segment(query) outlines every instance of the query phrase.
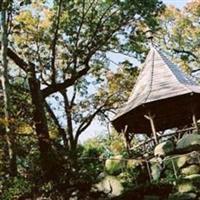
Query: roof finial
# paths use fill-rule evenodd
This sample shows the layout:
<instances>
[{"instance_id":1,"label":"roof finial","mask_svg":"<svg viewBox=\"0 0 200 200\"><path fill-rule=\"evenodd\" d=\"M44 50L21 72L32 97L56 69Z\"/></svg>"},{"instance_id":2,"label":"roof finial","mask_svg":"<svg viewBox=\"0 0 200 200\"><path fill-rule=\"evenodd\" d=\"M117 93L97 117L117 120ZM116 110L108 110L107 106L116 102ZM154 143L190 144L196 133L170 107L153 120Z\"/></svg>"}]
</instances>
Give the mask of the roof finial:
<instances>
[{"instance_id":1,"label":"roof finial","mask_svg":"<svg viewBox=\"0 0 200 200\"><path fill-rule=\"evenodd\" d=\"M153 37L154 39L153 35L153 31L151 29L147 29L145 33L146 33L146 37L148 40L151 47L153 47L154 46L153 41Z\"/></svg>"}]
</instances>

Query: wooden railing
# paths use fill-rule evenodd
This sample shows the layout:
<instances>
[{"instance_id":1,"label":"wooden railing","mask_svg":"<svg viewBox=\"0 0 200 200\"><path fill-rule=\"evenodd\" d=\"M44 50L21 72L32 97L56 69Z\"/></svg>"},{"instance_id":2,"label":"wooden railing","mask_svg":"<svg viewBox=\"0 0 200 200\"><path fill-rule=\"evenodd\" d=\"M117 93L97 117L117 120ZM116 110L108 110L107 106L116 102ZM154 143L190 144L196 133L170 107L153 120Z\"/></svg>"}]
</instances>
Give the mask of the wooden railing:
<instances>
[{"instance_id":1,"label":"wooden railing","mask_svg":"<svg viewBox=\"0 0 200 200\"><path fill-rule=\"evenodd\" d=\"M192 127L184 129L169 133L157 136L159 141L164 138L169 137L178 136L179 140L185 133L192 133L195 129L195 127ZM142 142L137 145L130 148L130 150L135 150L139 148L142 148L144 151L145 152L152 150L155 146L154 138L150 138Z\"/></svg>"}]
</instances>

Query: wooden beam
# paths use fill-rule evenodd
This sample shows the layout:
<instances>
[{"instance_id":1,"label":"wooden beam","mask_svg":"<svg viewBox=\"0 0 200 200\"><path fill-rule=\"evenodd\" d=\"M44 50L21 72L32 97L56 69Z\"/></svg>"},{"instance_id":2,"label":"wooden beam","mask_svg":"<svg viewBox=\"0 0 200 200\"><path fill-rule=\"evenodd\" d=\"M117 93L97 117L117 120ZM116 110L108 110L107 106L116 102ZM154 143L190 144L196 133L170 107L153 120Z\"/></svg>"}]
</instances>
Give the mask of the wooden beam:
<instances>
[{"instance_id":1,"label":"wooden beam","mask_svg":"<svg viewBox=\"0 0 200 200\"><path fill-rule=\"evenodd\" d=\"M150 120L150 123L153 134L154 138L156 144L158 144L158 140L155 127L154 123L153 118L148 119Z\"/></svg>"},{"instance_id":2,"label":"wooden beam","mask_svg":"<svg viewBox=\"0 0 200 200\"><path fill-rule=\"evenodd\" d=\"M150 123L153 135L155 143L156 144L158 144L158 138L156 132L154 121L153 119L156 117L154 116L149 113L148 115L144 115L144 117L150 121Z\"/></svg>"}]
</instances>

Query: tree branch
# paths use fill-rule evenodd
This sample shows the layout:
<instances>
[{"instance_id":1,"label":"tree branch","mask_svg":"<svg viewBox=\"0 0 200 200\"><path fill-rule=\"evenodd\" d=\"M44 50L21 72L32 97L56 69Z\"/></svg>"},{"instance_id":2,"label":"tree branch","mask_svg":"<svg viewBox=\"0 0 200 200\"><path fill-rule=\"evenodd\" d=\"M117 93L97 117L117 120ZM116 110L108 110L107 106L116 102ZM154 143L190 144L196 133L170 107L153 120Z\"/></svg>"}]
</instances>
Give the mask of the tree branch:
<instances>
[{"instance_id":1,"label":"tree branch","mask_svg":"<svg viewBox=\"0 0 200 200\"><path fill-rule=\"evenodd\" d=\"M176 53L183 53L188 55L191 56L197 60L198 60L198 58L195 54L190 51L184 50L174 49L172 50Z\"/></svg>"},{"instance_id":2,"label":"tree branch","mask_svg":"<svg viewBox=\"0 0 200 200\"><path fill-rule=\"evenodd\" d=\"M12 50L9 48L8 49L8 57L13 60L13 62L17 65L27 73L30 71L30 65L27 63L21 58ZM32 62L32 66L34 65Z\"/></svg>"},{"instance_id":3,"label":"tree branch","mask_svg":"<svg viewBox=\"0 0 200 200\"><path fill-rule=\"evenodd\" d=\"M112 93L111 95L109 95L101 106L99 106L94 113L86 117L79 126L76 132L75 136L75 140L76 142L78 141L78 137L80 136L82 132L86 130L92 122L92 121L98 113L102 112L102 110L106 111L110 109L107 109L104 107L107 105L107 104L109 100L113 95ZM104 108L105 108L104 110L103 108Z\"/></svg>"},{"instance_id":4,"label":"tree branch","mask_svg":"<svg viewBox=\"0 0 200 200\"><path fill-rule=\"evenodd\" d=\"M77 80L81 77L85 75L86 75L89 70L90 69L88 65L87 66L78 72L73 75L72 76L71 78L67 79L63 82L61 83L53 84L49 86L42 90L42 93L44 98L56 92L61 91L68 87L72 86L76 81Z\"/></svg>"},{"instance_id":5,"label":"tree branch","mask_svg":"<svg viewBox=\"0 0 200 200\"><path fill-rule=\"evenodd\" d=\"M194 69L196 70L192 70L191 73L195 73L200 71L200 69Z\"/></svg>"},{"instance_id":6,"label":"tree branch","mask_svg":"<svg viewBox=\"0 0 200 200\"><path fill-rule=\"evenodd\" d=\"M67 95L66 90L62 90L64 91L61 91L61 95L63 96L64 102L64 107L66 115L67 121L67 131L69 138L71 146L73 145L74 141L73 128L72 119L71 106L69 104L69 100Z\"/></svg>"},{"instance_id":7,"label":"tree branch","mask_svg":"<svg viewBox=\"0 0 200 200\"><path fill-rule=\"evenodd\" d=\"M101 106L92 114L84 119L82 123L80 125L76 132L75 137L75 141L77 142L79 137L83 131L85 131L91 123L95 117L101 110L104 106L103 104L102 106Z\"/></svg>"},{"instance_id":8,"label":"tree branch","mask_svg":"<svg viewBox=\"0 0 200 200\"><path fill-rule=\"evenodd\" d=\"M54 122L57 127L60 134L63 140L65 147L68 148L68 142L65 131L61 126L58 120L53 111L47 102L46 100L45 102L45 106L47 110L47 111L52 119L53 119Z\"/></svg>"},{"instance_id":9,"label":"tree branch","mask_svg":"<svg viewBox=\"0 0 200 200\"><path fill-rule=\"evenodd\" d=\"M76 42L75 47L76 45L76 51L78 47L78 43L81 30L84 22L85 16L89 10L88 9L85 14L85 10L85 0L83 0L83 6L81 20L80 25L77 32Z\"/></svg>"},{"instance_id":10,"label":"tree branch","mask_svg":"<svg viewBox=\"0 0 200 200\"><path fill-rule=\"evenodd\" d=\"M108 11L113 7L114 3L110 5L103 13L100 17L97 23L96 28L92 36L87 45L87 46L91 46L89 45L92 44L92 42L96 36L102 24L103 24L102 21ZM106 22L104 19L104 24Z\"/></svg>"},{"instance_id":11,"label":"tree branch","mask_svg":"<svg viewBox=\"0 0 200 200\"><path fill-rule=\"evenodd\" d=\"M70 106L73 106L76 96L77 92L76 85L74 85L74 88L73 95L70 101Z\"/></svg>"},{"instance_id":12,"label":"tree branch","mask_svg":"<svg viewBox=\"0 0 200 200\"><path fill-rule=\"evenodd\" d=\"M56 50L56 46L58 38L58 33L60 22L61 9L62 5L62 0L59 1L57 17L57 22L55 28L54 38L52 42L52 56L51 60L52 76L52 82L55 83L56 81L56 73L55 64Z\"/></svg>"}]
</instances>

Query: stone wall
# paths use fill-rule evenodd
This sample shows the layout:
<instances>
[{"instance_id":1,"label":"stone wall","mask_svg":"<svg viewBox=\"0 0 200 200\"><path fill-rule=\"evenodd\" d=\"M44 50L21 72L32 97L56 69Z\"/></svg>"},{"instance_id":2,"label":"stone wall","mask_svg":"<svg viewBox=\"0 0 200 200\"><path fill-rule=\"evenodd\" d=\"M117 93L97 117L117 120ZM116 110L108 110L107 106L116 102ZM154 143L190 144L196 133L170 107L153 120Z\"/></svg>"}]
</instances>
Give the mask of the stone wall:
<instances>
[{"instance_id":1,"label":"stone wall","mask_svg":"<svg viewBox=\"0 0 200 200\"><path fill-rule=\"evenodd\" d=\"M173 181L174 187L173 192L169 196L169 200L181 200L200 199L200 135L196 134L189 134L184 136L179 140L175 143L169 140L161 143L156 146L154 150L154 158L150 160L151 166L151 173L153 181L161 181L164 179L170 179L170 174L174 179L174 183Z\"/></svg>"}]
</instances>

